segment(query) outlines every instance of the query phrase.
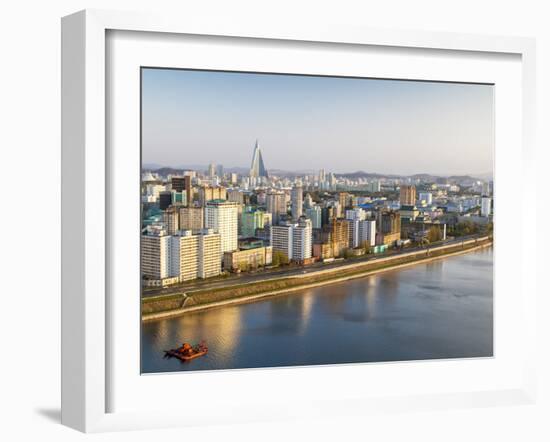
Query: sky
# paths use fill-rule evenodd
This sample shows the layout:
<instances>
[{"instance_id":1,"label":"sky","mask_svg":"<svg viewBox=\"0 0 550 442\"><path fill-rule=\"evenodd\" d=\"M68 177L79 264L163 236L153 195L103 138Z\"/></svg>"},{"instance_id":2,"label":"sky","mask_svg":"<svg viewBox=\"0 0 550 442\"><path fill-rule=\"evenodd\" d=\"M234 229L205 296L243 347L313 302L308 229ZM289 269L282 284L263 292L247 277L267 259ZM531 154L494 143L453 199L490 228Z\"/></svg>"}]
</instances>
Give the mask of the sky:
<instances>
[{"instance_id":1,"label":"sky","mask_svg":"<svg viewBox=\"0 0 550 442\"><path fill-rule=\"evenodd\" d=\"M492 173L493 167L493 85L393 80L202 71L143 68L142 74L142 163L178 168L187 165L221 164L225 167L250 167L254 145L258 138L266 168L294 171L323 169L337 173L359 171L408 175L418 173L443 175Z\"/></svg>"}]
</instances>

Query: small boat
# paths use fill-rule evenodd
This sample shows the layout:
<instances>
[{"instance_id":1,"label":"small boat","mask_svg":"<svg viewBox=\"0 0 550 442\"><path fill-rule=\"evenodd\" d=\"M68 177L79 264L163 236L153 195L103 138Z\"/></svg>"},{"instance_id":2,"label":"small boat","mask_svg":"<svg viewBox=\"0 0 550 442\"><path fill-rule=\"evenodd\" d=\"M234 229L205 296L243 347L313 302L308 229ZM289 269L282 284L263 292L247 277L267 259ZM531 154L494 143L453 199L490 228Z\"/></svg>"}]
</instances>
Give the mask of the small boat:
<instances>
[{"instance_id":1,"label":"small boat","mask_svg":"<svg viewBox=\"0 0 550 442\"><path fill-rule=\"evenodd\" d=\"M174 357L178 359L183 362L191 360L207 354L208 350L207 345L203 342L202 342L194 346L188 343L183 343L179 348L164 351L166 357Z\"/></svg>"}]
</instances>

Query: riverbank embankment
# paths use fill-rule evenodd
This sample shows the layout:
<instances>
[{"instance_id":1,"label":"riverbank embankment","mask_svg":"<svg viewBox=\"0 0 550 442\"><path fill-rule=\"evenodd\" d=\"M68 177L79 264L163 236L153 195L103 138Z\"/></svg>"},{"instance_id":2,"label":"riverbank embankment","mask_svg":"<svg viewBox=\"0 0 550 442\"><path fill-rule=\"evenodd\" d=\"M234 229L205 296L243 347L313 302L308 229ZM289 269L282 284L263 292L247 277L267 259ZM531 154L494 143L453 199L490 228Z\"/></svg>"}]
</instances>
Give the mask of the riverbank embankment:
<instances>
[{"instance_id":1,"label":"riverbank embankment","mask_svg":"<svg viewBox=\"0 0 550 442\"><path fill-rule=\"evenodd\" d=\"M306 289L368 276L383 272L391 271L452 256L463 254L492 245L492 238L484 237L456 243L427 248L385 257L376 258L333 268L329 268L301 275L294 275L289 277L269 278L263 281L257 281L250 283L230 285L213 289L206 289L189 292L146 298L142 299L142 320L146 321L170 317L192 312L229 305L255 301L271 297Z\"/></svg>"}]
</instances>

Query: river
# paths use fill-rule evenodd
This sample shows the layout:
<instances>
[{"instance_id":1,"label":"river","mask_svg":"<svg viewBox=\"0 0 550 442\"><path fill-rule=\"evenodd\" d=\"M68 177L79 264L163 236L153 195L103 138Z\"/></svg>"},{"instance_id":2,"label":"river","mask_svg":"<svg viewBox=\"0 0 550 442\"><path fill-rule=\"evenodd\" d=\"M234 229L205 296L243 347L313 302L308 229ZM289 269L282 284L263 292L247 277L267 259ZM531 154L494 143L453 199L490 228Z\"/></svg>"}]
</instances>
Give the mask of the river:
<instances>
[{"instance_id":1,"label":"river","mask_svg":"<svg viewBox=\"0 0 550 442\"><path fill-rule=\"evenodd\" d=\"M228 306L142 324L142 373L349 363L476 357L488 357L493 355L493 251L491 247L466 254L353 280L300 291L252 303ZM175 359L164 359L162 350L179 346L183 341L196 342L205 340L209 347L208 355L183 363Z\"/></svg>"}]
</instances>

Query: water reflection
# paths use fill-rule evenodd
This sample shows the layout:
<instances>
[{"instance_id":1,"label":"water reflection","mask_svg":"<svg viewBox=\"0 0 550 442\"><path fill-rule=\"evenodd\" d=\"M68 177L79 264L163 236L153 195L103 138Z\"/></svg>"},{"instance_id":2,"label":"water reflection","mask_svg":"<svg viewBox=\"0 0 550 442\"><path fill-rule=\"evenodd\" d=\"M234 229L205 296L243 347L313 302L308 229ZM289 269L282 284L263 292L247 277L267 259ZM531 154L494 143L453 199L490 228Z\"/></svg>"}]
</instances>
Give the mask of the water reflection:
<instances>
[{"instance_id":1,"label":"water reflection","mask_svg":"<svg viewBox=\"0 0 550 442\"><path fill-rule=\"evenodd\" d=\"M169 319L145 323L142 330L142 371L147 372L177 371L378 361L486 356L492 355L493 328L492 293L492 249L485 250L412 267L281 296L258 302L204 311ZM185 364L162 358L162 350L173 347L184 341L198 341L207 340L210 350L207 356Z\"/></svg>"}]
</instances>

